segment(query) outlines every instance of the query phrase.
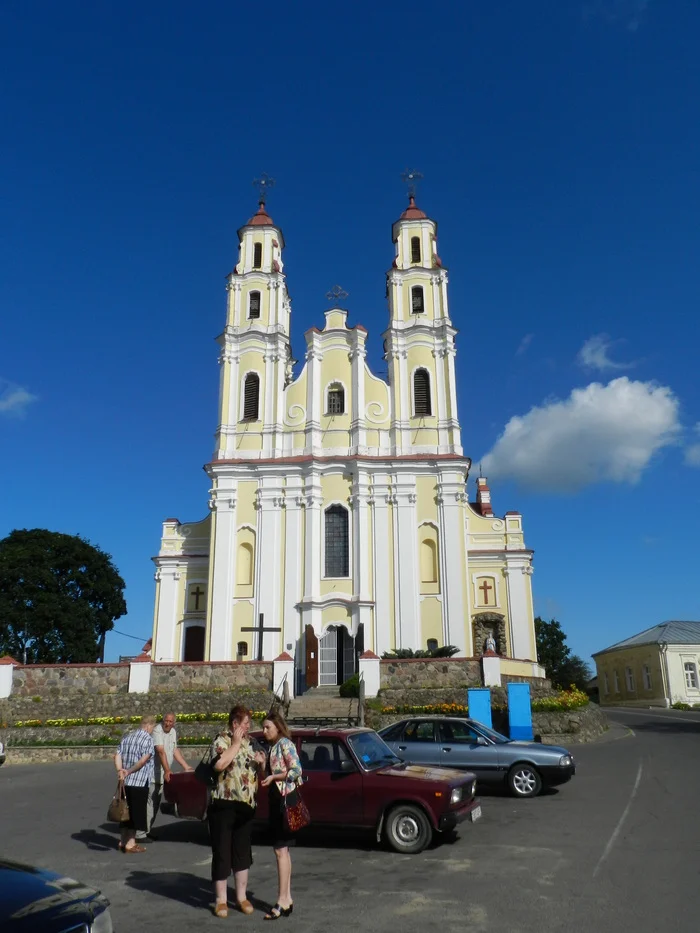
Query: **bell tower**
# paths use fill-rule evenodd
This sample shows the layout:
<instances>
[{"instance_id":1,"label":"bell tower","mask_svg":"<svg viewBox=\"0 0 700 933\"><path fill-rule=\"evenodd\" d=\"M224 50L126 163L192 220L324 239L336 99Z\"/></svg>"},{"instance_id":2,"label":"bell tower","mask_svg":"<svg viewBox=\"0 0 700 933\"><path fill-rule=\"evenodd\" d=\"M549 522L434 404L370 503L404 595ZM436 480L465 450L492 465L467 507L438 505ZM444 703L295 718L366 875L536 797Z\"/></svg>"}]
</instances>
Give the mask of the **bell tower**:
<instances>
[{"instance_id":1,"label":"bell tower","mask_svg":"<svg viewBox=\"0 0 700 933\"><path fill-rule=\"evenodd\" d=\"M415 183L421 176L416 171L403 175L409 186L409 204L392 227L395 256L392 269L387 273L387 294L389 309L389 329L383 334L392 400L391 441L395 454L426 453L450 453L462 455L461 439L457 410L455 367L455 330L449 316L447 289L447 272L443 267L437 251L437 224L416 205Z\"/></svg>"},{"instance_id":2,"label":"bell tower","mask_svg":"<svg viewBox=\"0 0 700 933\"><path fill-rule=\"evenodd\" d=\"M227 278L227 312L225 330L217 340L221 348L220 367L219 421L216 436L215 459L268 457L273 455L283 423L282 393L291 373L290 319L291 307L283 269L284 237L267 212L266 203L267 191L275 182L264 174L256 184L260 190L258 211L238 231L239 246L237 263Z\"/></svg>"}]
</instances>

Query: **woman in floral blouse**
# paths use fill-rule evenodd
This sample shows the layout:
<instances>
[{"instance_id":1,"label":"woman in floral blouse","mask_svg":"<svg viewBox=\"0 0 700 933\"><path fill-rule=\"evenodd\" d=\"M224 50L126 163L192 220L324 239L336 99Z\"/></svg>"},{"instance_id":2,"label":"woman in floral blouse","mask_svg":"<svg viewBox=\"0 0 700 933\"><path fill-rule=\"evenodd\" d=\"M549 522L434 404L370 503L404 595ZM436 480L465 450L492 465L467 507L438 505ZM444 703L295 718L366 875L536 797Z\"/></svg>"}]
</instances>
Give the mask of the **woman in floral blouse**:
<instances>
[{"instance_id":1,"label":"woman in floral blouse","mask_svg":"<svg viewBox=\"0 0 700 933\"><path fill-rule=\"evenodd\" d=\"M212 745L211 758L214 769L219 773L218 782L212 791L208 816L212 853L212 880L215 886L216 900L215 915L223 918L228 916L227 881L232 871L234 875L237 909L246 914L252 914L254 909L247 897L247 885L249 868L252 863L251 834L258 787L258 778L265 765L264 752L255 752L248 737L251 720L250 711L240 704L231 708L227 729L217 736Z\"/></svg>"},{"instance_id":2,"label":"woman in floral blouse","mask_svg":"<svg viewBox=\"0 0 700 933\"><path fill-rule=\"evenodd\" d=\"M292 806L296 804L296 790L301 778L302 770L295 744L291 739L287 724L279 711L269 713L263 724L263 734L270 747L269 758L269 775L261 783L261 787L269 787L269 828L277 860L278 876L278 896L276 904L265 917L266 920L275 920L292 913L293 905L291 894L291 859L289 847L295 843L294 835L288 830L284 817L285 802Z\"/></svg>"}]
</instances>

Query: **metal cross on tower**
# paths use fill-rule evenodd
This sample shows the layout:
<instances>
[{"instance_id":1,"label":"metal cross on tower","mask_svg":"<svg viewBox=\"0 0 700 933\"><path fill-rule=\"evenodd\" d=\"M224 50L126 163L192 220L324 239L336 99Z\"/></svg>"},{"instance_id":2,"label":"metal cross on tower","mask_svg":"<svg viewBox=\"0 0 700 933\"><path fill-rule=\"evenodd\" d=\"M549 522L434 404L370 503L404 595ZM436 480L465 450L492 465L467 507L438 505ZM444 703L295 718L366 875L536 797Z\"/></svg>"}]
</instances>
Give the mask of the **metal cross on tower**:
<instances>
[{"instance_id":1,"label":"metal cross on tower","mask_svg":"<svg viewBox=\"0 0 700 933\"><path fill-rule=\"evenodd\" d=\"M338 285L336 285L326 293L326 299L332 303L336 303L343 300L348 297L348 293Z\"/></svg>"},{"instance_id":2,"label":"metal cross on tower","mask_svg":"<svg viewBox=\"0 0 700 933\"><path fill-rule=\"evenodd\" d=\"M259 202L262 204L266 203L267 191L275 186L275 179L267 175L267 173L262 173L260 177L253 180L253 186L257 188L259 193Z\"/></svg>"},{"instance_id":3,"label":"metal cross on tower","mask_svg":"<svg viewBox=\"0 0 700 933\"><path fill-rule=\"evenodd\" d=\"M402 173L401 177L403 182L407 184L409 197L415 198L417 185L424 177L422 173L414 169L415 170L407 170Z\"/></svg>"}]
</instances>

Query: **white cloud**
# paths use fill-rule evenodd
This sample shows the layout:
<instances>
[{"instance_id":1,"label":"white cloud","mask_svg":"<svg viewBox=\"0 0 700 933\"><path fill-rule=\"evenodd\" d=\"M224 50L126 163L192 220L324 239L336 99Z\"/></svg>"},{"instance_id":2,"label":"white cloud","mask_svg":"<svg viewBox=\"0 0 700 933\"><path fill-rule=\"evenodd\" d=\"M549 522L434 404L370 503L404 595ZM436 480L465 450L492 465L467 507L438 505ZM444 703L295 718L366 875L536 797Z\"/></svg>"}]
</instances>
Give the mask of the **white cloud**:
<instances>
[{"instance_id":1,"label":"white cloud","mask_svg":"<svg viewBox=\"0 0 700 933\"><path fill-rule=\"evenodd\" d=\"M687 466L700 467L700 442L695 442L686 447L684 455L684 461ZM700 435L700 421L694 426L694 431L696 435Z\"/></svg>"},{"instance_id":2,"label":"white cloud","mask_svg":"<svg viewBox=\"0 0 700 933\"><path fill-rule=\"evenodd\" d=\"M533 339L534 334L528 332L522 339L515 353L516 357L524 354L527 350Z\"/></svg>"},{"instance_id":3,"label":"white cloud","mask_svg":"<svg viewBox=\"0 0 700 933\"><path fill-rule=\"evenodd\" d=\"M586 341L577 356L578 362L585 367L602 371L611 370L623 370L633 367L635 363L618 362L610 358L609 352L614 343L607 334L599 334L593 336Z\"/></svg>"},{"instance_id":4,"label":"white cloud","mask_svg":"<svg viewBox=\"0 0 700 933\"><path fill-rule=\"evenodd\" d=\"M23 417L26 413L26 409L32 402L36 401L37 397L24 388L20 386L13 385L0 379L0 414L11 415L18 417Z\"/></svg>"},{"instance_id":5,"label":"white cloud","mask_svg":"<svg viewBox=\"0 0 700 933\"><path fill-rule=\"evenodd\" d=\"M612 25L618 25L632 32L636 32L642 23L651 0L589 0L584 5L583 10L585 19L598 18Z\"/></svg>"},{"instance_id":6,"label":"white cloud","mask_svg":"<svg viewBox=\"0 0 700 933\"><path fill-rule=\"evenodd\" d=\"M574 389L566 400L554 400L533 408L524 415L511 418L492 450L482 458L484 472L491 477L512 478L527 488L557 492L573 492L600 481L636 483L656 452L677 441L680 425L678 419L679 404L671 389L651 382L634 381L620 376L606 385L595 382L581 389Z\"/></svg>"}]
</instances>

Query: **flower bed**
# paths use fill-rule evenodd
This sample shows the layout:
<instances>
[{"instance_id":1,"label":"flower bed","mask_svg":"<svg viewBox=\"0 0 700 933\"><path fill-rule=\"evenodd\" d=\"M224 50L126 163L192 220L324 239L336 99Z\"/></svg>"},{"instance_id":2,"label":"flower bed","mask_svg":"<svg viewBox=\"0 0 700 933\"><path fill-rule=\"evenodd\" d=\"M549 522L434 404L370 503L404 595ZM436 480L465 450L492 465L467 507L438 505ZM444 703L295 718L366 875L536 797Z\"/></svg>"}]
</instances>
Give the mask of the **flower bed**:
<instances>
[{"instance_id":1,"label":"flower bed","mask_svg":"<svg viewBox=\"0 0 700 933\"><path fill-rule=\"evenodd\" d=\"M533 712L550 712L575 710L587 706L589 702L588 696L583 692L572 686L571 690L559 691L551 696L541 697L533 699L531 705ZM386 706L379 707L379 711L384 715L399 714L424 715L469 716L468 705L453 703L442 703L419 706L402 705ZM501 704L492 704L492 709L500 711L507 709Z\"/></svg>"},{"instance_id":2,"label":"flower bed","mask_svg":"<svg viewBox=\"0 0 700 933\"><path fill-rule=\"evenodd\" d=\"M31 719L12 722L0 722L0 728L31 728L44 727L67 728L79 726L140 724L142 716L109 716L106 717L70 718L62 719ZM177 715L177 723L210 722L224 722L228 720L228 712L217 712L213 713L185 713ZM264 711L253 711L252 716L253 720L261 720L268 714ZM163 716L156 716L157 721L161 721Z\"/></svg>"}]
</instances>

